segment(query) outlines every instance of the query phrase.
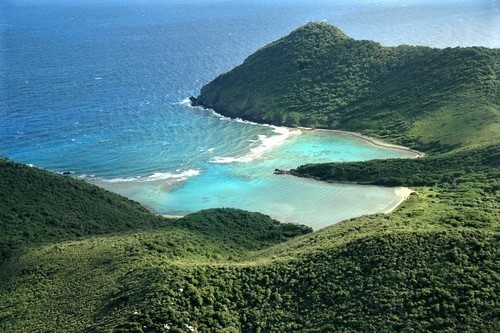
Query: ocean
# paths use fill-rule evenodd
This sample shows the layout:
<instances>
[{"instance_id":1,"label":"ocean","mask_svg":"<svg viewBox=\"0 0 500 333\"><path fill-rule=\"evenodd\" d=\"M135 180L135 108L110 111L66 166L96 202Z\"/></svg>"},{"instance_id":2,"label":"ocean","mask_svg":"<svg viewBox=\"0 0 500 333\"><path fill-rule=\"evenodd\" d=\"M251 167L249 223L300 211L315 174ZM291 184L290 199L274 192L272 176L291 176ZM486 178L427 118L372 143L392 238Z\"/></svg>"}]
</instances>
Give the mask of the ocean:
<instances>
[{"instance_id":1,"label":"ocean","mask_svg":"<svg viewBox=\"0 0 500 333\"><path fill-rule=\"evenodd\" d=\"M353 161L381 158L411 157L411 153L379 147L349 136L324 132L310 132L255 124L221 117L209 110L190 107L186 102L187 97L198 94L201 87L220 74L236 66L256 50L310 21L325 21L337 26L353 38L375 40L384 45L412 44L437 47L470 46L500 47L499 8L497 1L448 0L327 1L195 0L188 1L150 0L137 1L97 0L9 0L0 2L0 154L16 161L59 172L67 172L138 201L160 214L181 215L211 207L235 207L265 213L281 221L303 223L318 229L348 218L383 211L399 200L391 188L328 184L286 176L272 175L275 168L292 168L308 162Z\"/></svg>"}]
</instances>

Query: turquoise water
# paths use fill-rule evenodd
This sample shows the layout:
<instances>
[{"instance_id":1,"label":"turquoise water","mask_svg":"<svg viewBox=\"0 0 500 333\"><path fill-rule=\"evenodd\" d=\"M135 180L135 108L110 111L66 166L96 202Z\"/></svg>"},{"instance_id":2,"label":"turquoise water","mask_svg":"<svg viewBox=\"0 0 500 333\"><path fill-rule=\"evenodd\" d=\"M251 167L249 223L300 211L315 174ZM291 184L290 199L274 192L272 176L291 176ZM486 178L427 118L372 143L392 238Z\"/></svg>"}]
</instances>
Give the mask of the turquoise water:
<instances>
[{"instance_id":1,"label":"turquoise water","mask_svg":"<svg viewBox=\"0 0 500 333\"><path fill-rule=\"evenodd\" d=\"M219 155L215 148L200 147L200 153L205 155L205 162L200 164L198 168L187 171L179 179L170 174L164 175L158 174L145 178L116 179L104 181L94 181L99 185L137 200L144 203L156 211L169 215L183 215L203 209L219 207L231 207L261 212L284 222L304 223L316 229L350 218L367 214L384 211L399 200L392 188L367 186L331 184L284 175L273 175L274 168L289 169L306 163L336 161L354 161L385 158L406 158L415 157L414 153L379 147L368 142L348 135L321 131L308 131L259 125L216 116L212 112L196 108L192 112L204 112L209 119L219 121L224 127L233 126L258 130L242 140L238 138L234 143L233 155L227 154Z\"/></svg>"},{"instance_id":2,"label":"turquoise water","mask_svg":"<svg viewBox=\"0 0 500 333\"><path fill-rule=\"evenodd\" d=\"M214 0L166 1L154 0L134 1L102 0L8 0L0 2L0 154L15 160L59 172L66 171L137 200L161 213L181 215L207 207L237 207L267 213L283 221L301 222L318 227L351 217L383 210L396 199L392 189L325 184L271 174L274 168L291 168L307 162L362 160L374 158L406 157L401 151L386 150L352 138L324 133L290 133L286 130L224 119L209 111L189 107L181 102L188 96L198 94L201 87L218 75L236 66L257 49L310 21L328 21L355 38L376 40L385 45L417 44L441 47L478 45L500 47L498 4L494 1L454 0L437 2L428 0L388 1L343 0L279 1L248 0L218 1Z\"/></svg>"}]
</instances>

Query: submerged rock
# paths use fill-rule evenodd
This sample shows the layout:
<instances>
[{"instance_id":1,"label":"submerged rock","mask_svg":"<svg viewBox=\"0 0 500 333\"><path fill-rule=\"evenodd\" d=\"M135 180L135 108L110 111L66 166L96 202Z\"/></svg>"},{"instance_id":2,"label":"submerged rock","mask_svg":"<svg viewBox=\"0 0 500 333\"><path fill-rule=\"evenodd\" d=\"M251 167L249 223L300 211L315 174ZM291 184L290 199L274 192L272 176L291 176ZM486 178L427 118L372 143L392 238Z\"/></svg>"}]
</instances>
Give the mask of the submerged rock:
<instances>
[{"instance_id":1,"label":"submerged rock","mask_svg":"<svg viewBox=\"0 0 500 333\"><path fill-rule=\"evenodd\" d=\"M286 170L279 169L275 169L273 173L277 175L283 175L290 174L290 172Z\"/></svg>"}]
</instances>

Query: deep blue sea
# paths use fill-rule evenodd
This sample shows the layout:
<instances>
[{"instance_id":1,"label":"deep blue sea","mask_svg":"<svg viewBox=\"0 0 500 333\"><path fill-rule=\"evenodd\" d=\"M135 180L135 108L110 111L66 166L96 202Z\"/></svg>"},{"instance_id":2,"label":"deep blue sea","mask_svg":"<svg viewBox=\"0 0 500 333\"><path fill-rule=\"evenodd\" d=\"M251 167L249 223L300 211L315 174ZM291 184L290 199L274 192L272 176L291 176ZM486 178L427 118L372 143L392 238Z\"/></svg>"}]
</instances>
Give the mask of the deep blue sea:
<instances>
[{"instance_id":1,"label":"deep blue sea","mask_svg":"<svg viewBox=\"0 0 500 333\"><path fill-rule=\"evenodd\" d=\"M181 215L209 207L236 207L266 213L282 221L300 222L318 228L355 216L382 211L399 199L391 188L328 184L272 174L273 168L291 168L307 162L364 160L375 158L410 157L410 153L381 148L347 136L321 132L308 132L258 125L219 117L210 111L190 107L183 101L191 95L197 95L201 87L221 73L230 70L259 48L310 21L326 21L337 26L353 38L375 40L384 45L414 44L439 47L472 45L500 47L499 6L497 1L447 0L440 1L418 0L345 0L333 1L193 0L189 1L163 0L126 1L122 0L3 0L0 4L0 154L14 160L59 172L66 171L138 201L162 214Z\"/></svg>"}]
</instances>

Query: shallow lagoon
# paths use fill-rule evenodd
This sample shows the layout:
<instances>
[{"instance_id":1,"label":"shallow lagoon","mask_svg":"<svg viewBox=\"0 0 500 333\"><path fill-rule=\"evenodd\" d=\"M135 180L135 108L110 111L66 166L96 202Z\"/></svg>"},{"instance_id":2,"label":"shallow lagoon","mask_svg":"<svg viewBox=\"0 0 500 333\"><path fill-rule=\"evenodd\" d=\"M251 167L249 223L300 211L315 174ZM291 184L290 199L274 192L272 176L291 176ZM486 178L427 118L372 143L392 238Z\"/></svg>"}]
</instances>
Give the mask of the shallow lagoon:
<instances>
[{"instance_id":1,"label":"shallow lagoon","mask_svg":"<svg viewBox=\"0 0 500 333\"><path fill-rule=\"evenodd\" d=\"M385 211L399 201L400 197L395 192L393 188L325 183L286 175L273 175L274 168L289 169L307 163L335 161L340 162L387 158L407 158L416 157L413 152L376 146L364 140L343 134L321 131L307 131L265 126L218 117L227 131L230 127L251 129L251 135L233 143L233 149L225 148L236 155L215 156L215 147L195 169L188 170L176 177L172 173L141 178L117 179L95 182L99 185L141 202L157 212L167 215L183 215L203 209L219 207L231 207L261 212L284 222L302 223L318 229L352 217ZM205 113L207 118L217 117L208 111L195 111Z\"/></svg>"}]
</instances>

